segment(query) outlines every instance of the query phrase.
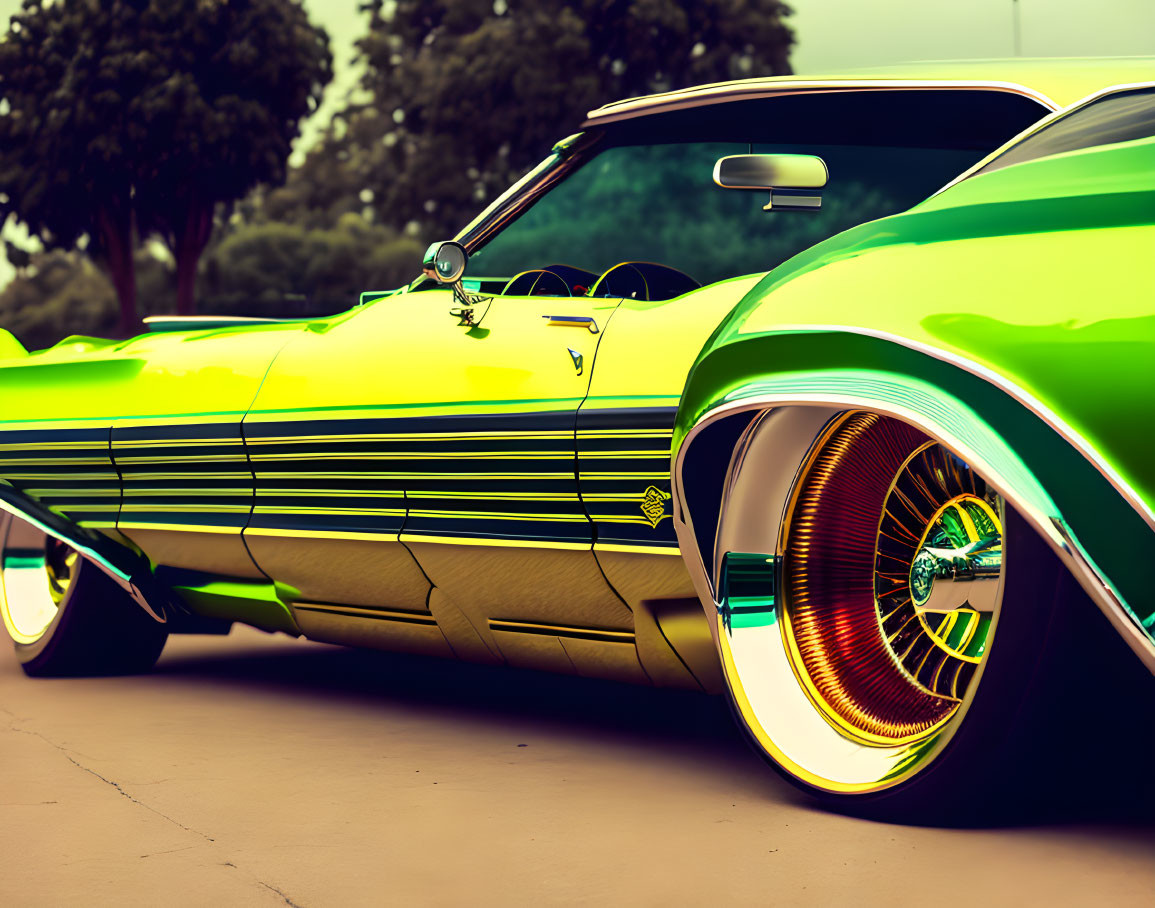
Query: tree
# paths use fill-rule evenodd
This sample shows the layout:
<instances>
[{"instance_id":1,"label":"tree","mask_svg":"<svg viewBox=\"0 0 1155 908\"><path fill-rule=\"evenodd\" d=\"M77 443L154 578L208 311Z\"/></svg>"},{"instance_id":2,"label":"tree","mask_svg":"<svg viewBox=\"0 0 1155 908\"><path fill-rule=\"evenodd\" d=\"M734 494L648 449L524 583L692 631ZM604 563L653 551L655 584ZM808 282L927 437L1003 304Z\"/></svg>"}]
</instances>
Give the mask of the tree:
<instances>
[{"instance_id":1,"label":"tree","mask_svg":"<svg viewBox=\"0 0 1155 908\"><path fill-rule=\"evenodd\" d=\"M30 350L51 346L69 335L107 336L117 330L118 304L115 291L106 273L95 266L89 257L77 251L54 250L31 253L29 267L0 290L0 326L10 331ZM171 299L174 293L171 268L142 247L135 252L135 272L142 300L149 304L143 314L159 314L171 311Z\"/></svg>"},{"instance_id":2,"label":"tree","mask_svg":"<svg viewBox=\"0 0 1155 908\"><path fill-rule=\"evenodd\" d=\"M21 277L25 275L32 261L32 254L26 250L9 240L4 241L7 260L14 269L17 275Z\"/></svg>"},{"instance_id":3,"label":"tree","mask_svg":"<svg viewBox=\"0 0 1155 908\"><path fill-rule=\"evenodd\" d=\"M121 330L128 333L136 320L136 288L133 258L137 235L157 234L166 242L177 264L177 310L185 314L193 309L196 266L211 232L217 204L233 202L258 184L283 182L287 159L301 119L315 109L332 72L326 32L311 25L298 0L27 0L0 46L0 215L18 217L47 248L70 248L80 243L106 268L119 298Z\"/></svg>"},{"instance_id":4,"label":"tree","mask_svg":"<svg viewBox=\"0 0 1155 908\"><path fill-rule=\"evenodd\" d=\"M367 223L358 213L345 213L331 229L309 227L294 223L268 222L240 226L223 239L207 254L202 308L207 311L262 316L312 316L329 314L351 308L363 290L394 288L412 278L420 262L422 247L414 240L401 237L391 228Z\"/></svg>"},{"instance_id":5,"label":"tree","mask_svg":"<svg viewBox=\"0 0 1155 908\"><path fill-rule=\"evenodd\" d=\"M344 155L350 167L359 168L360 184L372 193L373 205L383 219L400 226L415 221L421 233L440 237L462 227L483 201L495 196L547 153L551 145L583 120L588 110L615 99L725 79L790 72L787 55L794 38L783 20L791 10L780 0L699 0L693 4L666 0L460 0L375 0L367 4L371 29L358 45L366 66L364 85L374 100L352 106L346 113L347 130L336 129L317 155Z\"/></svg>"}]
</instances>

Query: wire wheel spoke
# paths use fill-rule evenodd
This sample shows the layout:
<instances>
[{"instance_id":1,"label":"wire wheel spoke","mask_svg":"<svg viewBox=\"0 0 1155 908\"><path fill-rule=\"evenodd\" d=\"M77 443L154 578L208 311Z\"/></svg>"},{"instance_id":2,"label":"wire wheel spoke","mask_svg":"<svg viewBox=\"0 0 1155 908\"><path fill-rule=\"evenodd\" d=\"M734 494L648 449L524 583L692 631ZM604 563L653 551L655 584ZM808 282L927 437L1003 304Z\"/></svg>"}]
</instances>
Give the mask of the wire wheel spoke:
<instances>
[{"instance_id":1,"label":"wire wheel spoke","mask_svg":"<svg viewBox=\"0 0 1155 908\"><path fill-rule=\"evenodd\" d=\"M784 583L783 628L799 679L823 716L844 734L869 744L885 745L915 741L947 723L968 691L984 654L996 617L1002 567L1001 502L969 465L907 424L871 413L851 413L825 439L797 487L788 525Z\"/></svg>"}]
</instances>

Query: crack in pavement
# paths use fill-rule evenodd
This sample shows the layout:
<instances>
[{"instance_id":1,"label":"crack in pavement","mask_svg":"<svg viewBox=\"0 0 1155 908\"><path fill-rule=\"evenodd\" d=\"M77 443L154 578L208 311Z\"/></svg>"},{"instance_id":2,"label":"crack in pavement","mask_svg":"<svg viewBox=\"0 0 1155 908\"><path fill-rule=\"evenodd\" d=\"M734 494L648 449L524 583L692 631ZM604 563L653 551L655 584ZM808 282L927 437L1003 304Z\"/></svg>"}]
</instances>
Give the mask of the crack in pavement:
<instances>
[{"instance_id":1,"label":"crack in pavement","mask_svg":"<svg viewBox=\"0 0 1155 908\"><path fill-rule=\"evenodd\" d=\"M257 881L259 885L263 886L280 896L285 902L285 903L293 908L301 908L303 907L294 902L283 892L279 889L262 881Z\"/></svg>"},{"instance_id":2,"label":"crack in pavement","mask_svg":"<svg viewBox=\"0 0 1155 908\"><path fill-rule=\"evenodd\" d=\"M11 726L9 730L37 737L61 752L65 757L77 767L95 777L106 784L112 786L120 795L182 829L199 836L210 842L215 842L214 838L200 831L186 825L129 794L118 782L107 778L76 760L66 748L52 741L41 733Z\"/></svg>"},{"instance_id":3,"label":"crack in pavement","mask_svg":"<svg viewBox=\"0 0 1155 908\"><path fill-rule=\"evenodd\" d=\"M196 848L205 847L200 844L194 844L179 848L171 849L158 852L148 853L140 855L141 859L149 858L155 856L176 853Z\"/></svg>"},{"instance_id":4,"label":"crack in pavement","mask_svg":"<svg viewBox=\"0 0 1155 908\"><path fill-rule=\"evenodd\" d=\"M196 829L186 825L135 797L125 790L120 783L103 775L78 761L67 748L55 742L40 732L18 727L13 721L8 724L8 731L36 737L62 753L73 765L115 789L117 793L133 803L146 809L179 828L198 836L210 843L216 843L216 839ZM253 880L259 885L275 893L291 908L304 908L300 904L295 902L279 888L257 879L253 876ZM165 854L170 854L202 847L199 843L183 847L139 855L142 859ZM27 721L15 716L12 712L0 706L0 711L19 721ZM223 861L222 866L243 870L231 861ZM49 801L40 803L52 804L57 802Z\"/></svg>"}]
</instances>

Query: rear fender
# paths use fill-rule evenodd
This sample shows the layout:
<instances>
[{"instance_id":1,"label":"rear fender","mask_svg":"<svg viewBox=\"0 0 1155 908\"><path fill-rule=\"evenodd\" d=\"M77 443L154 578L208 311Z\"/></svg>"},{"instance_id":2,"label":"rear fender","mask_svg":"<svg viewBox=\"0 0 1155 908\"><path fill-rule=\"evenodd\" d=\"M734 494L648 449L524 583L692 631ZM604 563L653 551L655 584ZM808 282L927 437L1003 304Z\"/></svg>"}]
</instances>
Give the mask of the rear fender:
<instances>
[{"instance_id":1,"label":"rear fender","mask_svg":"<svg viewBox=\"0 0 1155 908\"><path fill-rule=\"evenodd\" d=\"M725 494L724 479L738 436L759 412L789 406L871 410L912 424L971 463L1040 534L1145 664L1155 672L1155 639L1131 603L1146 605L1141 567L1150 562L1155 541L1146 515L1122 494L1103 465L1090 460L1082 447L1008 392L979 375L920 352L875 338L839 336L835 344L825 331L759 336L718 348L696 366L683 398L675 440L673 480L675 528L688 566L704 602L717 601L713 543ZM841 361L826 368L792 368L809 359L809 366L822 359Z\"/></svg>"}]
</instances>

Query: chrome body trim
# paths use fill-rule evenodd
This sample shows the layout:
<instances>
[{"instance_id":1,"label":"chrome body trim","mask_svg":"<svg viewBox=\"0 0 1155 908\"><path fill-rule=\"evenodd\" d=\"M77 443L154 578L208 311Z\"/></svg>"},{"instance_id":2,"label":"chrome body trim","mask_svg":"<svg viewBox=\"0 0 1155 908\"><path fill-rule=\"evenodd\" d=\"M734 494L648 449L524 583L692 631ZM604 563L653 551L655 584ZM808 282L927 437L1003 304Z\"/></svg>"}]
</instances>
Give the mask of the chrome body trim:
<instances>
[{"instance_id":1,"label":"chrome body trim","mask_svg":"<svg viewBox=\"0 0 1155 908\"><path fill-rule=\"evenodd\" d=\"M896 344L950 364L993 385L1022 405L1082 454L1145 522L1155 533L1155 511L1103 458L1087 440L1035 396L990 368L979 364L967 358L933 346L880 330L842 325L800 324L775 326L774 333L807 332L857 334Z\"/></svg>"},{"instance_id":2,"label":"chrome body trim","mask_svg":"<svg viewBox=\"0 0 1155 908\"><path fill-rule=\"evenodd\" d=\"M1059 105L1043 93L1014 82L978 80L932 80L888 79L802 80L791 77L771 77L717 83L681 90L638 97L612 103L588 112L583 128L615 122L655 113L746 99L765 98L801 92L837 92L891 90L975 90L1000 91L1022 95L1053 111L1060 110Z\"/></svg>"},{"instance_id":3,"label":"chrome body trim","mask_svg":"<svg viewBox=\"0 0 1155 908\"><path fill-rule=\"evenodd\" d=\"M145 317L141 320L149 333L206 330L237 327L246 327L256 325L289 324L309 320L301 318L268 318L262 317L211 315L154 315Z\"/></svg>"},{"instance_id":4,"label":"chrome body trim","mask_svg":"<svg viewBox=\"0 0 1155 908\"><path fill-rule=\"evenodd\" d=\"M82 557L91 562L110 578L157 622L166 623L169 617L163 599L157 595L147 598L141 588L141 583L151 586L151 574L147 562L130 550L98 534L89 532L65 520L43 506L22 497L8 483L0 483L0 510L28 523L50 536L63 542L75 549Z\"/></svg>"},{"instance_id":5,"label":"chrome body trim","mask_svg":"<svg viewBox=\"0 0 1155 908\"><path fill-rule=\"evenodd\" d=\"M1094 92L1077 101L1046 116L1030 126L976 163L932 194L929 198L933 198L955 185L967 179L1011 147L1052 123L1108 95L1128 91L1155 88L1155 81L1147 82L1121 83Z\"/></svg>"}]
</instances>

